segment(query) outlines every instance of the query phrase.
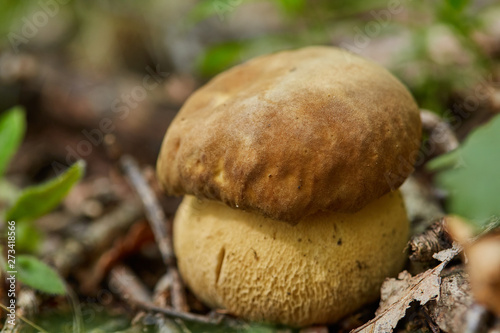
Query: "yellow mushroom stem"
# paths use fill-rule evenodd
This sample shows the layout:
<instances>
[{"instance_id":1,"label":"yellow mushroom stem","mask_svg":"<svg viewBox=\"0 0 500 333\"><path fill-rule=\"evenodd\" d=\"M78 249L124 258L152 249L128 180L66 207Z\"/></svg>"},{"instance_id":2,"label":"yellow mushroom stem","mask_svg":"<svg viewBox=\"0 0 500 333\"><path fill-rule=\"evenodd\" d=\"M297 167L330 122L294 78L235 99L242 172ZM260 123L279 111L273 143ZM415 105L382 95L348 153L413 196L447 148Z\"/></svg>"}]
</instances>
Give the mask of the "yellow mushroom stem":
<instances>
[{"instance_id":1,"label":"yellow mushroom stem","mask_svg":"<svg viewBox=\"0 0 500 333\"><path fill-rule=\"evenodd\" d=\"M396 275L403 266L405 259L404 249L408 238L408 222L401 194L396 190L374 201L356 213L320 213L304 218L295 226L241 210L231 208L219 202L207 200L200 200L192 196L186 196L178 210L174 223L174 245L181 274L187 285L199 299L211 307L226 309L233 314L249 320L279 323L295 326L334 322L365 304L378 299L380 286L386 277Z\"/></svg>"}]
</instances>

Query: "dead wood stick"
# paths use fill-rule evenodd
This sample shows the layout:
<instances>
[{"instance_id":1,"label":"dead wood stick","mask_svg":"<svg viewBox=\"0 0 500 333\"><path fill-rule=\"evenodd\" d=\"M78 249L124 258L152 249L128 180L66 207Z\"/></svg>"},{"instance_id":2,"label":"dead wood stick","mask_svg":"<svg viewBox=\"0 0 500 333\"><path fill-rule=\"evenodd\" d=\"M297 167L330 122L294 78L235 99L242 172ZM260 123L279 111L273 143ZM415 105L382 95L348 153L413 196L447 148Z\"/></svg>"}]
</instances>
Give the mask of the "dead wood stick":
<instances>
[{"instance_id":1,"label":"dead wood stick","mask_svg":"<svg viewBox=\"0 0 500 333\"><path fill-rule=\"evenodd\" d=\"M157 199L152 190L144 178L135 160L131 156L125 155L121 157L120 162L122 169L132 185L137 192L144 207L146 216L150 224L164 262L167 266L171 266L174 262L174 256L172 248L172 242L167 232L166 227L167 224L165 215L159 204Z\"/></svg>"},{"instance_id":2,"label":"dead wood stick","mask_svg":"<svg viewBox=\"0 0 500 333\"><path fill-rule=\"evenodd\" d=\"M215 325L220 324L223 318L222 316L212 317L194 314L187 312L179 311L171 307L158 307L153 303L149 292L131 270L124 266L117 266L111 270L109 283L112 290L118 293L121 297L132 305L133 305L144 310L162 314L175 318L202 323Z\"/></svg>"},{"instance_id":3,"label":"dead wood stick","mask_svg":"<svg viewBox=\"0 0 500 333\"><path fill-rule=\"evenodd\" d=\"M120 164L123 171L137 192L144 206L146 216L150 224L163 259L168 269L168 273L172 279L171 295L173 307L177 310L182 311L189 311L184 291L184 287L175 263L175 258L173 250L171 233L167 229L167 220L154 192L149 185L142 174L135 160L131 156L125 155L120 158Z\"/></svg>"},{"instance_id":4,"label":"dead wood stick","mask_svg":"<svg viewBox=\"0 0 500 333\"><path fill-rule=\"evenodd\" d=\"M137 303L152 303L151 295L147 288L145 287L139 279L130 269L125 266L121 265L117 265L111 270L109 281L110 287L112 291L118 293L121 297L130 302L134 304Z\"/></svg>"}]
</instances>

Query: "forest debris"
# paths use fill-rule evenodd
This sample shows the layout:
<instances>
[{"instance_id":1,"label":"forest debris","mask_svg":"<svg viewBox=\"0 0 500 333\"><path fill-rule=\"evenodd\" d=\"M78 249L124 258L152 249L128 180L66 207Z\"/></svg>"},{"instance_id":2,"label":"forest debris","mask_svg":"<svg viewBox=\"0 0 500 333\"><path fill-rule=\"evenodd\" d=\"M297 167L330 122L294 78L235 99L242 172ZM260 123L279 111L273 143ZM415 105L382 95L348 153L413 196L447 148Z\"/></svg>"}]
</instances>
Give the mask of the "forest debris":
<instances>
[{"instance_id":1,"label":"forest debris","mask_svg":"<svg viewBox=\"0 0 500 333\"><path fill-rule=\"evenodd\" d=\"M139 167L134 159L131 156L125 155L120 158L120 164L124 172L137 192L144 206L146 216L152 228L157 243L164 262L168 266L172 265L174 258L172 246L172 241L168 236L166 228L166 218L164 213L160 206L156 197L141 173Z\"/></svg>"},{"instance_id":2,"label":"forest debris","mask_svg":"<svg viewBox=\"0 0 500 333\"><path fill-rule=\"evenodd\" d=\"M125 201L112 211L92 223L86 230L80 239L69 238L60 250L54 253L46 254L48 261L54 265L62 276L66 276L72 269L83 262L87 253L101 250L109 246L119 233L128 228L142 216L142 210L136 201Z\"/></svg>"},{"instance_id":3,"label":"forest debris","mask_svg":"<svg viewBox=\"0 0 500 333\"><path fill-rule=\"evenodd\" d=\"M104 207L108 204L120 201L119 193L121 196L124 192L120 190L119 185L111 182L109 178L101 177L88 180L84 180L76 185L64 200L64 203L66 210L75 216L84 215L94 219L99 217L102 215Z\"/></svg>"},{"instance_id":4,"label":"forest debris","mask_svg":"<svg viewBox=\"0 0 500 333\"><path fill-rule=\"evenodd\" d=\"M164 274L158 281L155 287L153 296L153 300L155 304L162 307L168 305L171 300L171 296L172 280L172 276L169 274Z\"/></svg>"},{"instance_id":5,"label":"forest debris","mask_svg":"<svg viewBox=\"0 0 500 333\"><path fill-rule=\"evenodd\" d=\"M223 316L206 316L194 314L187 312L179 311L169 306L163 307L156 306L152 301L150 293L146 289L132 271L124 266L117 266L110 272L110 288L117 293L126 301L130 304L145 310L166 315L170 317L179 318L184 320L216 325L222 322Z\"/></svg>"},{"instance_id":6,"label":"forest debris","mask_svg":"<svg viewBox=\"0 0 500 333\"><path fill-rule=\"evenodd\" d=\"M26 317L32 317L38 313L40 304L40 300L38 299L34 290L30 288L21 288L21 289L18 295L18 300L17 304L18 308L18 313Z\"/></svg>"},{"instance_id":7,"label":"forest debris","mask_svg":"<svg viewBox=\"0 0 500 333\"><path fill-rule=\"evenodd\" d=\"M459 142L450 125L441 118L435 113L424 109L420 109L420 115L423 129L429 134L429 140L436 146L437 150L437 154L445 153L451 151L455 149L459 146Z\"/></svg>"},{"instance_id":8,"label":"forest debris","mask_svg":"<svg viewBox=\"0 0 500 333\"><path fill-rule=\"evenodd\" d=\"M428 270L413 277L406 271L401 272L397 279L389 279L385 281L381 289L381 300L379 308L376 313L376 317L360 327L352 331L352 333L363 332L392 332L401 318L405 316L406 311L412 302L416 301L424 306L429 300L438 298L440 294L440 285L441 281L440 274L446 264L456 256L461 250L460 246L454 245L452 249L443 250L443 254L439 253L439 258L444 260L439 265L432 269Z\"/></svg>"},{"instance_id":9,"label":"forest debris","mask_svg":"<svg viewBox=\"0 0 500 333\"><path fill-rule=\"evenodd\" d=\"M408 216L411 222L412 234L417 234L421 233L435 220L442 217L444 213L432 190L431 184L421 178L418 178L414 175L409 176L400 188L403 195Z\"/></svg>"},{"instance_id":10,"label":"forest debris","mask_svg":"<svg viewBox=\"0 0 500 333\"><path fill-rule=\"evenodd\" d=\"M152 331L160 333L177 333L192 332L188 330L181 330L176 323L175 319L167 318L160 314L154 314L141 311L133 318L132 323L133 331L128 330L121 333L142 333L146 331Z\"/></svg>"},{"instance_id":11,"label":"forest debris","mask_svg":"<svg viewBox=\"0 0 500 333\"><path fill-rule=\"evenodd\" d=\"M0 331L3 333L17 333L22 331L25 325L25 320L31 317L37 313L39 309L39 302L33 289L21 287L18 293L16 316L23 320L18 320L13 326L9 321L9 317L7 317L6 321L2 330Z\"/></svg>"},{"instance_id":12,"label":"forest debris","mask_svg":"<svg viewBox=\"0 0 500 333\"><path fill-rule=\"evenodd\" d=\"M465 326L465 322L466 314L473 301L468 281L468 277L462 265L449 270L444 270L441 275L440 296L435 302L429 302L425 307L426 311L432 319L439 327L443 332L460 332Z\"/></svg>"},{"instance_id":13,"label":"forest debris","mask_svg":"<svg viewBox=\"0 0 500 333\"><path fill-rule=\"evenodd\" d=\"M186 299L184 285L181 278L177 268L173 269L171 267L168 273L172 278L172 282L173 280L171 291L172 305L176 310L185 311L185 312L189 311L189 307Z\"/></svg>"},{"instance_id":14,"label":"forest debris","mask_svg":"<svg viewBox=\"0 0 500 333\"><path fill-rule=\"evenodd\" d=\"M300 330L299 333L328 333L329 331L327 326L310 326L312 327L307 327Z\"/></svg>"},{"instance_id":15,"label":"forest debris","mask_svg":"<svg viewBox=\"0 0 500 333\"><path fill-rule=\"evenodd\" d=\"M493 323L488 332L489 333L500 333L500 317L498 317L493 320ZM476 331L479 332L481 331Z\"/></svg>"},{"instance_id":16,"label":"forest debris","mask_svg":"<svg viewBox=\"0 0 500 333\"><path fill-rule=\"evenodd\" d=\"M117 262L131 254L136 253L141 246L154 240L153 235L145 219L143 222L134 224L123 238L122 237L115 241L114 245L100 256L98 260L93 266L91 272L86 272L81 285L81 290L86 293L90 293L91 290L95 290L107 274Z\"/></svg>"},{"instance_id":17,"label":"forest debris","mask_svg":"<svg viewBox=\"0 0 500 333\"><path fill-rule=\"evenodd\" d=\"M377 308L379 304L372 303L364 306L358 310L354 313L342 319L337 323L335 327L339 333L343 333L348 332L361 326L371 319L373 318L373 314Z\"/></svg>"},{"instance_id":18,"label":"forest debris","mask_svg":"<svg viewBox=\"0 0 500 333\"><path fill-rule=\"evenodd\" d=\"M463 331L468 333L485 332L487 331L489 315L488 310L482 306L475 303L469 310L466 315L465 322L466 325Z\"/></svg>"},{"instance_id":19,"label":"forest debris","mask_svg":"<svg viewBox=\"0 0 500 333\"><path fill-rule=\"evenodd\" d=\"M299 333L328 333L328 327L326 326L310 326L312 327L307 327L300 330Z\"/></svg>"},{"instance_id":20,"label":"forest debris","mask_svg":"<svg viewBox=\"0 0 500 333\"><path fill-rule=\"evenodd\" d=\"M445 225L444 219L442 218L434 222L424 233L415 236L409 241L410 260L414 261L425 262L432 260L434 254L439 252L452 246L452 240L448 234Z\"/></svg>"},{"instance_id":21,"label":"forest debris","mask_svg":"<svg viewBox=\"0 0 500 333\"><path fill-rule=\"evenodd\" d=\"M152 303L152 298L150 293L135 274L128 268L122 265L116 265L112 270L110 274L110 280L109 282L111 290L118 292L119 295L127 301L131 302L132 304L139 303Z\"/></svg>"},{"instance_id":22,"label":"forest debris","mask_svg":"<svg viewBox=\"0 0 500 333\"><path fill-rule=\"evenodd\" d=\"M164 262L168 269L168 273L172 279L171 294L172 304L176 310L188 312L189 309L184 291L184 287L176 266L172 243L171 228L168 223L164 213L153 190L149 185L142 174L135 160L131 156L125 155L120 158L120 164L124 172L137 192L144 206L145 212L152 229L161 254Z\"/></svg>"},{"instance_id":23,"label":"forest debris","mask_svg":"<svg viewBox=\"0 0 500 333\"><path fill-rule=\"evenodd\" d=\"M169 271L161 277L157 284L155 288L154 303L160 306L165 306L169 300L175 309L182 311L188 312L189 308L183 284L180 276L177 269L169 269Z\"/></svg>"}]
</instances>

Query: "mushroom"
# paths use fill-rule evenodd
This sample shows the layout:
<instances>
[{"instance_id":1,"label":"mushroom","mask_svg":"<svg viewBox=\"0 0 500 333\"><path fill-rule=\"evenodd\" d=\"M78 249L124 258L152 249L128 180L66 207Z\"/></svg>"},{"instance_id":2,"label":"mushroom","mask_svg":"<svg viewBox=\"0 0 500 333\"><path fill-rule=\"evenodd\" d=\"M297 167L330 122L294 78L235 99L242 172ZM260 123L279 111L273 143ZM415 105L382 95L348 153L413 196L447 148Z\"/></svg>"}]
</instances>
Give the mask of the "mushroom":
<instances>
[{"instance_id":1,"label":"mushroom","mask_svg":"<svg viewBox=\"0 0 500 333\"><path fill-rule=\"evenodd\" d=\"M221 308L245 319L298 326L334 322L378 297L380 286L384 279L399 272L405 261L404 250L408 235L408 222L402 198L397 189L411 171L419 147L421 128L418 107L405 87L385 69L349 52L331 47L309 47L259 57L221 73L197 91L187 100L167 131L157 164L158 177L165 191L173 195L186 195L174 219L174 246L180 272L186 284L198 298L213 308Z\"/></svg>"}]
</instances>

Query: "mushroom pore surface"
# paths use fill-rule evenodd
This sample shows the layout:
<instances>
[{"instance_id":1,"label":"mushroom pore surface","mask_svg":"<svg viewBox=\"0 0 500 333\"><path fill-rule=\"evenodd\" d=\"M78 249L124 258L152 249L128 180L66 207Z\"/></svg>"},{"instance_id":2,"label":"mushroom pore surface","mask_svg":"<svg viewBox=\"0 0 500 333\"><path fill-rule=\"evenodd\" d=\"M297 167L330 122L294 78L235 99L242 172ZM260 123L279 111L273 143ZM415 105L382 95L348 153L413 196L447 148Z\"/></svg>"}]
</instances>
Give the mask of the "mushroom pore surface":
<instances>
[{"instance_id":1,"label":"mushroom pore surface","mask_svg":"<svg viewBox=\"0 0 500 333\"><path fill-rule=\"evenodd\" d=\"M375 300L379 294L379 289L384 279L399 272L405 260L404 250L408 234L408 221L400 192L391 192L372 202L356 213L319 213L305 218L294 226L253 213L231 208L219 202L208 200L200 200L192 196L186 196L178 210L174 223L174 245L180 271L187 285L199 299L211 307L227 309L231 313L249 320L279 323L296 326L334 322L365 304Z\"/></svg>"}]
</instances>

